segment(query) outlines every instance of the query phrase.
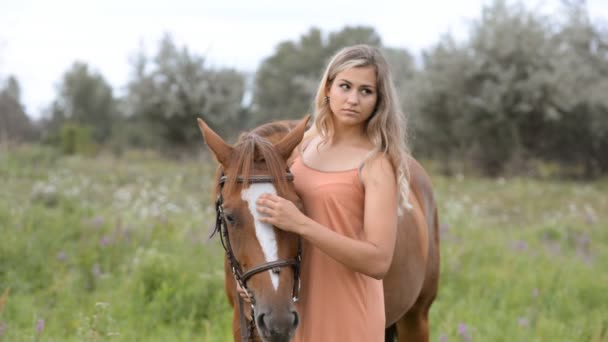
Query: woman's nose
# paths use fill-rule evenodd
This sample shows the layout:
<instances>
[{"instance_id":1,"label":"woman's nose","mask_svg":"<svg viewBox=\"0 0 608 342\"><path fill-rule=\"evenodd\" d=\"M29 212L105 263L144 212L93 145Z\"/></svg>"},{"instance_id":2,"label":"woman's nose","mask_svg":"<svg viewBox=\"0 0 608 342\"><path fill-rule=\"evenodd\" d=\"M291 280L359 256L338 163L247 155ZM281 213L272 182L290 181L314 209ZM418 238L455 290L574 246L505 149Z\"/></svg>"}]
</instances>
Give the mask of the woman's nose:
<instances>
[{"instance_id":1,"label":"woman's nose","mask_svg":"<svg viewBox=\"0 0 608 342\"><path fill-rule=\"evenodd\" d=\"M350 104L356 104L359 102L359 98L357 92L353 91L348 94L347 101Z\"/></svg>"}]
</instances>

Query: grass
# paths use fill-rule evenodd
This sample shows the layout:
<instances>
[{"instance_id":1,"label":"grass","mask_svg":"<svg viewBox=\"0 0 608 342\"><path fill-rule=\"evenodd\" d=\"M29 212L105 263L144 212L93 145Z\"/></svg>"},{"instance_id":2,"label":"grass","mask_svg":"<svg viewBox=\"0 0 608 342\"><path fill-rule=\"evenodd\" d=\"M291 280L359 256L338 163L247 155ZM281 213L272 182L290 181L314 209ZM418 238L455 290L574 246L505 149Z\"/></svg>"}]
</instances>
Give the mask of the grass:
<instances>
[{"instance_id":1,"label":"grass","mask_svg":"<svg viewBox=\"0 0 608 342\"><path fill-rule=\"evenodd\" d=\"M34 146L26 146L0 153L0 294L10 286L11 292L0 315L0 341L192 341L231 341L230 312L223 291L222 250L216 239L208 241L207 237L214 215L210 200L214 162L202 157L187 161L171 161L141 152L129 152L118 160L110 156L88 157L65 157L52 150ZM439 296L431 310L432 341L608 341L608 317L605 312L608 301L608 180L585 183L517 179L446 178L435 175L433 179L440 208L442 239L442 270Z\"/></svg>"}]
</instances>

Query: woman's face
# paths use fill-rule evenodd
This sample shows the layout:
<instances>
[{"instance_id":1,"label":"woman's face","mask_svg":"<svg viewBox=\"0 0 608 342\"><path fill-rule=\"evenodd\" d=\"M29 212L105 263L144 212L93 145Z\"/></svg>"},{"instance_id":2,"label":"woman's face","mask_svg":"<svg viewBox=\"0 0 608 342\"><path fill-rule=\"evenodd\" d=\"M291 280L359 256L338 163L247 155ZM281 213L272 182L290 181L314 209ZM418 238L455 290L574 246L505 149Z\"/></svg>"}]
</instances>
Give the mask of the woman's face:
<instances>
[{"instance_id":1,"label":"woman's face","mask_svg":"<svg viewBox=\"0 0 608 342\"><path fill-rule=\"evenodd\" d=\"M364 125L367 120L372 114L376 106L378 96L377 93L377 81L375 68L371 66L350 68L337 74L331 85L328 93L330 108L333 114L334 124L339 125L349 126L358 125Z\"/></svg>"}]
</instances>

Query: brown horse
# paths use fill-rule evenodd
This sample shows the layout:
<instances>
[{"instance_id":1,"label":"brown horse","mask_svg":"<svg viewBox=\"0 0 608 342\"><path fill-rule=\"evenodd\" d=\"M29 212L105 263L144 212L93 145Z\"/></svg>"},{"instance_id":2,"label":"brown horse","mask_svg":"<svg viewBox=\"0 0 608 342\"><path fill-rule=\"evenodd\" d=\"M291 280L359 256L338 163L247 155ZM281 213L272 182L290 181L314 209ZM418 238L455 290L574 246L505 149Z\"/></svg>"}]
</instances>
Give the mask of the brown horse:
<instances>
[{"instance_id":1,"label":"brown horse","mask_svg":"<svg viewBox=\"0 0 608 342\"><path fill-rule=\"evenodd\" d=\"M385 341L393 341L396 336L398 341L429 341L429 323L428 318L429 310L438 292L440 259L439 254L439 233L438 210L434 197L430 178L426 172L415 159L410 158L409 163L411 192L409 198L413 208L405 211L403 216L399 218L396 244L391 266L383 281L386 319L387 328Z\"/></svg>"},{"instance_id":2,"label":"brown horse","mask_svg":"<svg viewBox=\"0 0 608 342\"><path fill-rule=\"evenodd\" d=\"M233 309L233 333L235 341L254 339L252 320L257 328L256 334L264 341L286 342L291 339L300 319L293 303L299 288L299 272L300 242L298 236L259 222L255 204L258 196L266 192L275 193L299 205L299 200L289 175L287 161L294 149L301 141L308 121L307 117L296 125L286 122L263 125L241 136L235 146L228 145L200 119L198 121L203 137L220 164L216 181L216 191L218 216L216 227L226 251L225 270L225 288L229 302ZM251 316L244 309L236 290L237 283L247 292L252 304Z\"/></svg>"},{"instance_id":3,"label":"brown horse","mask_svg":"<svg viewBox=\"0 0 608 342\"><path fill-rule=\"evenodd\" d=\"M299 251L298 237L273 227L263 227L256 219L255 200L261 192L275 192L299 205L299 199L286 172L290 155L302 139L309 117L297 123L284 121L263 125L240 137L235 147L228 145L199 118L199 126L206 142L220 164L216 181L216 196L222 205L218 205L218 228L224 222L227 232L221 236L227 252L225 263L225 288L229 302L233 309L233 333L235 341L250 338L243 330L252 320L262 341L289 341L297 327L298 317L292 297L297 296ZM397 336L399 341L429 341L428 312L437 292L439 273L439 239L437 209L428 175L415 160L410 160L410 202L414 206L400 218L393 262L384 280L387 331L385 340L392 341ZM237 282L245 290L252 300L252 316L238 309Z\"/></svg>"}]
</instances>

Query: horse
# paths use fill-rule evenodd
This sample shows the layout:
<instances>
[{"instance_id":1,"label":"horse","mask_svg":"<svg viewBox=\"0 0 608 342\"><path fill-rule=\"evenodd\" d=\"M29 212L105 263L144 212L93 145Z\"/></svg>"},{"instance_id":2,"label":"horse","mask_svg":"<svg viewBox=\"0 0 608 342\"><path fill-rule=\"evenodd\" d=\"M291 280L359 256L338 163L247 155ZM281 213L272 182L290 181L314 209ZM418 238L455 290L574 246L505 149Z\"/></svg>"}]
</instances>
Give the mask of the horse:
<instances>
[{"instance_id":1,"label":"horse","mask_svg":"<svg viewBox=\"0 0 608 342\"><path fill-rule=\"evenodd\" d=\"M287 121L263 125L247 133L242 134L235 146L230 146L199 118L198 124L205 141L219 163L216 179L216 230L219 234L226 253L224 265L225 275L225 290L230 304L233 308L233 332L234 340L250 341L259 338L265 342L285 342L291 339L300 320L294 304L299 292L299 266L301 255L301 244L299 236L259 222L255 202L258 196L265 192L277 194L301 206L292 182L293 177L288 171L287 160L302 139L309 117L296 124ZM249 313L245 311L243 302L236 290L237 283L247 294L252 307Z\"/></svg>"},{"instance_id":2,"label":"horse","mask_svg":"<svg viewBox=\"0 0 608 342\"><path fill-rule=\"evenodd\" d=\"M254 202L262 192L274 192L302 207L291 181L293 176L287 170L294 150L301 142L309 120L307 116L299 121L282 121L265 124L241 135L234 147L229 145L202 120L197 120L204 140L219 163L215 180L216 212L216 232L220 234L226 254L224 265L226 295L233 310L233 336L235 341L261 340L265 342L288 342L293 335L300 319L294 304L299 292L299 266L301 255L300 238L291 233L260 223ZM439 244L438 213L429 176L414 158L410 158L409 165L411 190L409 199L412 207L399 218L395 250L389 271L383 280L386 322L385 341L429 341L428 313L438 291L439 269ZM236 288L238 283L251 301L251 311L247 312Z\"/></svg>"}]
</instances>

